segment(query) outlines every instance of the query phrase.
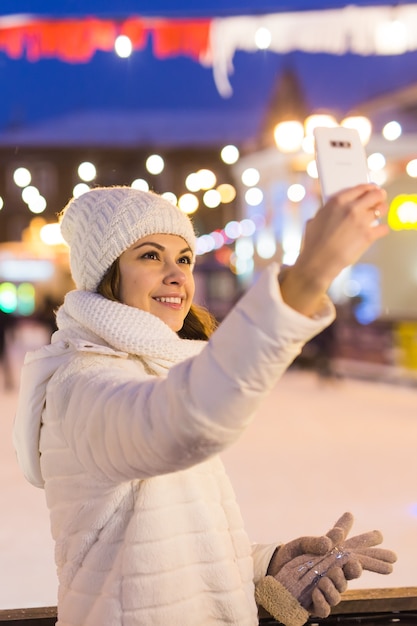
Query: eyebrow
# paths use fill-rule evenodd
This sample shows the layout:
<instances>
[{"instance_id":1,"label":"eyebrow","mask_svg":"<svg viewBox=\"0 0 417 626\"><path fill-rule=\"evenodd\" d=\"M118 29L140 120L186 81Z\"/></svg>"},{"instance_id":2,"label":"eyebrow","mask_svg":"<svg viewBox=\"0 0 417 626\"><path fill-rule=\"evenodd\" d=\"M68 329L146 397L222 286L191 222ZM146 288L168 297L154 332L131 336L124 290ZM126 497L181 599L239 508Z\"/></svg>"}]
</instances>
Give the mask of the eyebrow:
<instances>
[{"instance_id":1,"label":"eyebrow","mask_svg":"<svg viewBox=\"0 0 417 626\"><path fill-rule=\"evenodd\" d=\"M149 245L154 247L161 251L167 250L166 249L166 247L159 244L155 242L149 241L141 243L133 247L133 250L137 250L142 247L145 246L149 246ZM191 248L187 246L187 247L179 251L179 254L183 254L187 252L192 252Z\"/></svg>"}]
</instances>

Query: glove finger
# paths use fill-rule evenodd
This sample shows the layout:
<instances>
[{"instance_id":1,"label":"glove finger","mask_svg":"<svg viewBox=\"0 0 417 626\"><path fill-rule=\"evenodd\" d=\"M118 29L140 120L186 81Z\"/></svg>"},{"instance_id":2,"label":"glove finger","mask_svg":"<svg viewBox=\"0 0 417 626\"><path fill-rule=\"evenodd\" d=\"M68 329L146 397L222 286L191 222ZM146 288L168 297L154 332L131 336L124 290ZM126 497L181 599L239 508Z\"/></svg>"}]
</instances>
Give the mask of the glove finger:
<instances>
[{"instance_id":1,"label":"glove finger","mask_svg":"<svg viewBox=\"0 0 417 626\"><path fill-rule=\"evenodd\" d=\"M359 578L362 574L363 568L361 564L358 559L351 557L347 563L342 567L343 572L345 576L346 580L351 580Z\"/></svg>"},{"instance_id":2,"label":"glove finger","mask_svg":"<svg viewBox=\"0 0 417 626\"><path fill-rule=\"evenodd\" d=\"M331 609L322 592L317 586L312 593L312 602L311 613L315 616L321 618L325 618L329 616Z\"/></svg>"},{"instance_id":3,"label":"glove finger","mask_svg":"<svg viewBox=\"0 0 417 626\"><path fill-rule=\"evenodd\" d=\"M304 536L291 541L281 546L277 553L276 560L277 566L280 567L293 559L306 554L315 555L315 554L322 555L326 554L332 548L331 541L326 536L318 537L314 537Z\"/></svg>"},{"instance_id":4,"label":"glove finger","mask_svg":"<svg viewBox=\"0 0 417 626\"><path fill-rule=\"evenodd\" d=\"M352 513L346 512L340 517L326 535L333 542L333 546L337 545L344 542L346 538L352 527L354 519Z\"/></svg>"},{"instance_id":5,"label":"glove finger","mask_svg":"<svg viewBox=\"0 0 417 626\"><path fill-rule=\"evenodd\" d=\"M332 580L326 575L321 578L318 582L317 587L322 593L330 607L335 606L340 602L341 596L339 592L336 588Z\"/></svg>"},{"instance_id":6,"label":"glove finger","mask_svg":"<svg viewBox=\"0 0 417 626\"><path fill-rule=\"evenodd\" d=\"M305 554L324 555L332 549L333 545L331 541L327 536L311 537L306 536L300 539L300 547L301 549L300 554Z\"/></svg>"},{"instance_id":7,"label":"glove finger","mask_svg":"<svg viewBox=\"0 0 417 626\"><path fill-rule=\"evenodd\" d=\"M327 573L328 578L330 579L339 593L343 593L347 588L347 582L344 573L343 568L335 566L329 569Z\"/></svg>"},{"instance_id":8,"label":"glove finger","mask_svg":"<svg viewBox=\"0 0 417 626\"><path fill-rule=\"evenodd\" d=\"M361 564L363 569L377 573L382 574L389 574L393 572L393 567L391 563L372 558L364 555L356 555Z\"/></svg>"},{"instance_id":9,"label":"glove finger","mask_svg":"<svg viewBox=\"0 0 417 626\"><path fill-rule=\"evenodd\" d=\"M363 556L369 557L389 563L394 563L397 561L397 557L396 553L390 550L381 548L365 548L361 550L355 550L351 552L356 556L362 555Z\"/></svg>"},{"instance_id":10,"label":"glove finger","mask_svg":"<svg viewBox=\"0 0 417 626\"><path fill-rule=\"evenodd\" d=\"M383 540L383 536L379 530L374 530L353 537L347 540L343 544L343 548L349 550L360 548L369 547L381 544Z\"/></svg>"}]
</instances>

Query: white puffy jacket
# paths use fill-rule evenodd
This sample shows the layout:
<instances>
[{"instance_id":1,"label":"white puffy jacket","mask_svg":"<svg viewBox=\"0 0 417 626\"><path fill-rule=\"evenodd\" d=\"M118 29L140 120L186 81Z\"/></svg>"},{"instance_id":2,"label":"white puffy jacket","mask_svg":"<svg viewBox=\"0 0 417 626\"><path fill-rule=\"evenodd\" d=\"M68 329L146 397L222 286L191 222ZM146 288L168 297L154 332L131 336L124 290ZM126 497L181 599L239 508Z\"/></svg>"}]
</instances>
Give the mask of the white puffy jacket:
<instances>
[{"instance_id":1,"label":"white puffy jacket","mask_svg":"<svg viewBox=\"0 0 417 626\"><path fill-rule=\"evenodd\" d=\"M282 303L277 284L278 265L272 264L239 302L208 343L182 340L161 321L149 314L87 292L70 291L58 315L59 330L53 337L52 344L28 356L22 374L21 391L14 431L15 448L25 476L35 485L44 487L51 518L59 581L58 626L208 626L221 624L255 626L258 622L253 583L264 574L275 546L251 545L245 532L235 496L218 454L238 438L264 399L307 340L332 321L334 313L331 303L318 319L308 319ZM277 420L286 419L277 406Z\"/></svg>"}]
</instances>

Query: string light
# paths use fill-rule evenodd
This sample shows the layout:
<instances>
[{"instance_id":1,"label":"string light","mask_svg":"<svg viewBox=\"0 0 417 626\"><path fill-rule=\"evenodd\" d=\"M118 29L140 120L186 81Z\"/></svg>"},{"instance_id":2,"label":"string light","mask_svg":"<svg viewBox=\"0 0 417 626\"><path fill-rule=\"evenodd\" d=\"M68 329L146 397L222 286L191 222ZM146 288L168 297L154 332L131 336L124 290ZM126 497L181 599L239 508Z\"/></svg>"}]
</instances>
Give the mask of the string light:
<instances>
[{"instance_id":1,"label":"string light","mask_svg":"<svg viewBox=\"0 0 417 626\"><path fill-rule=\"evenodd\" d=\"M13 179L16 185L22 188L27 186L30 185L32 177L30 172L27 168L23 167L19 167L14 171L13 175Z\"/></svg>"},{"instance_id":2,"label":"string light","mask_svg":"<svg viewBox=\"0 0 417 626\"><path fill-rule=\"evenodd\" d=\"M121 35L116 38L114 46L116 54L121 58L127 58L131 56L133 48L132 42L131 42L130 38L125 35Z\"/></svg>"},{"instance_id":3,"label":"string light","mask_svg":"<svg viewBox=\"0 0 417 626\"><path fill-rule=\"evenodd\" d=\"M85 182L90 182L94 180L97 174L95 165L90 162L84 162L79 165L78 170L78 175L81 180Z\"/></svg>"}]
</instances>

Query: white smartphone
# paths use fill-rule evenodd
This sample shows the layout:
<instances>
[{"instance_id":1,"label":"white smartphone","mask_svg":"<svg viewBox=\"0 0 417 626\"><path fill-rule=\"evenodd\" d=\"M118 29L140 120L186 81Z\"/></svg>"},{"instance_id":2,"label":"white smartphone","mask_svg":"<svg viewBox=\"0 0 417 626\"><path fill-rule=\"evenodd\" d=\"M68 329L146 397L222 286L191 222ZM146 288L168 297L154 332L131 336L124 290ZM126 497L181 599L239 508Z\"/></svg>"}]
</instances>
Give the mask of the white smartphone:
<instances>
[{"instance_id":1,"label":"white smartphone","mask_svg":"<svg viewBox=\"0 0 417 626\"><path fill-rule=\"evenodd\" d=\"M366 154L357 130L339 126L335 127L316 127L313 132L315 140L315 147L316 161L323 202L325 203L331 195L343 189L363 183L369 182L369 173Z\"/></svg>"}]
</instances>

